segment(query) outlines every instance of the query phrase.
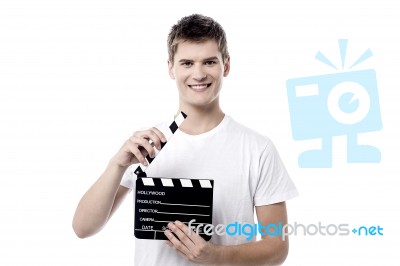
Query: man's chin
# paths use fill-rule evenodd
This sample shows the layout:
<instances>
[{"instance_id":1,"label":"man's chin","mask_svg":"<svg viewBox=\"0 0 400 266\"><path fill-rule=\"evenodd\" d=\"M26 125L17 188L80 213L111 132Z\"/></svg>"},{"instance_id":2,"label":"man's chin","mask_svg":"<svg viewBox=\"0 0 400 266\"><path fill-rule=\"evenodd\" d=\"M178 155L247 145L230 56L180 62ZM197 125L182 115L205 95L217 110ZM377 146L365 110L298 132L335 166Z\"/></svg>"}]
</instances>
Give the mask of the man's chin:
<instances>
[{"instance_id":1,"label":"man's chin","mask_svg":"<svg viewBox=\"0 0 400 266\"><path fill-rule=\"evenodd\" d=\"M211 99L204 99L202 100L198 99L200 100L195 100L189 101L184 104L184 106L186 106L194 108L204 109L208 109L216 105L218 105L218 103L217 99L209 100Z\"/></svg>"}]
</instances>

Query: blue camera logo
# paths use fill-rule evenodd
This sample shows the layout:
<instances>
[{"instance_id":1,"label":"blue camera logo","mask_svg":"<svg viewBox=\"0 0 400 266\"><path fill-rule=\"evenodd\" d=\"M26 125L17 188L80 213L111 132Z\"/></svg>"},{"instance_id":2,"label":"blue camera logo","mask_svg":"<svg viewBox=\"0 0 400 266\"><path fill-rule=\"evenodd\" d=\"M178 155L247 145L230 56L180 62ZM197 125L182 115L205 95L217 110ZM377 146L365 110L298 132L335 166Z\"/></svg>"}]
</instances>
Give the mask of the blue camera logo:
<instances>
[{"instance_id":1,"label":"blue camera logo","mask_svg":"<svg viewBox=\"0 0 400 266\"><path fill-rule=\"evenodd\" d=\"M320 150L312 150L306 151L299 155L299 166L303 168L327 168L332 167L332 136L347 135L347 163L379 163L381 159L380 150L375 147L367 145L358 145L357 140L357 134L381 130L382 126L377 85L375 70L366 70L343 72L316 76L297 78L287 80L287 89L293 139L298 140L321 139L322 146ZM347 40L339 40L339 45L343 69L345 64ZM369 48L349 68L350 69L373 55ZM316 59L338 70L322 53L318 51Z\"/></svg>"}]
</instances>

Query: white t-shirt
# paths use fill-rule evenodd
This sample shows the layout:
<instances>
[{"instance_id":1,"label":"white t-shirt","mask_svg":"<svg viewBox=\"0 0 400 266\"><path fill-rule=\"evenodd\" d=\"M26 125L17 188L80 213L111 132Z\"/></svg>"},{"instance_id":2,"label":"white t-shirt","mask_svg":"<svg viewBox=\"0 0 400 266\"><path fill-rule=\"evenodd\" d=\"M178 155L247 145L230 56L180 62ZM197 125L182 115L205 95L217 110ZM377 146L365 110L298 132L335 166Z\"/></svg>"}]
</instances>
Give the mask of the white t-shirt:
<instances>
[{"instance_id":1,"label":"white t-shirt","mask_svg":"<svg viewBox=\"0 0 400 266\"><path fill-rule=\"evenodd\" d=\"M226 225L236 222L254 224L254 206L267 205L284 201L297 196L297 191L284 166L271 140L242 125L226 115L221 123L213 129L200 135L189 135L178 129L146 171L148 177L188 178L195 179L214 179L213 210L213 225L222 224ZM183 258L173 249L166 245L164 241L135 239L135 265L163 265L168 266L193 265ZM210 241L215 244L230 245L235 245L249 242L244 235L231 236L226 234L222 236L214 234ZM135 190L136 176L133 172L138 166L133 164L124 174L121 185ZM163 132L167 132L170 122L156 126Z\"/></svg>"}]
</instances>

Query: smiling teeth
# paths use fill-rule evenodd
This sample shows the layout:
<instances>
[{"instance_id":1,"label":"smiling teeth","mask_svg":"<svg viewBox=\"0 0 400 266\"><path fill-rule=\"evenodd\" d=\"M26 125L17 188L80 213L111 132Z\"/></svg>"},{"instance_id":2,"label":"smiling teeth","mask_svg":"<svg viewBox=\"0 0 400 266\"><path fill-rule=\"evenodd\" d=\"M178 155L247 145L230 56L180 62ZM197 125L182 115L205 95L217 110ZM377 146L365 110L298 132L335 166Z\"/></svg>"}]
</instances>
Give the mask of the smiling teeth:
<instances>
[{"instance_id":1,"label":"smiling teeth","mask_svg":"<svg viewBox=\"0 0 400 266\"><path fill-rule=\"evenodd\" d=\"M190 86L192 89L199 90L207 88L208 85L206 84L202 84L204 85L192 85Z\"/></svg>"}]
</instances>

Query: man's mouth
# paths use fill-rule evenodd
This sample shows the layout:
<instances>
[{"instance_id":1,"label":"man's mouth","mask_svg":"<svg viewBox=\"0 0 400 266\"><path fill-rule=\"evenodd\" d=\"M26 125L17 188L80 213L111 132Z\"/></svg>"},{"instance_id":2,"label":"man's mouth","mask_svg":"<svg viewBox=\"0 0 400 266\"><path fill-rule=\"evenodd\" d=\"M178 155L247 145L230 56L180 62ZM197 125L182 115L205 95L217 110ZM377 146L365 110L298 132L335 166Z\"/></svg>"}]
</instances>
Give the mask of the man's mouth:
<instances>
[{"instance_id":1,"label":"man's mouth","mask_svg":"<svg viewBox=\"0 0 400 266\"><path fill-rule=\"evenodd\" d=\"M198 84L188 85L190 88L196 91L202 91L206 89L211 86L211 83L205 83L203 84Z\"/></svg>"}]
</instances>

